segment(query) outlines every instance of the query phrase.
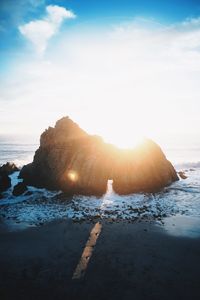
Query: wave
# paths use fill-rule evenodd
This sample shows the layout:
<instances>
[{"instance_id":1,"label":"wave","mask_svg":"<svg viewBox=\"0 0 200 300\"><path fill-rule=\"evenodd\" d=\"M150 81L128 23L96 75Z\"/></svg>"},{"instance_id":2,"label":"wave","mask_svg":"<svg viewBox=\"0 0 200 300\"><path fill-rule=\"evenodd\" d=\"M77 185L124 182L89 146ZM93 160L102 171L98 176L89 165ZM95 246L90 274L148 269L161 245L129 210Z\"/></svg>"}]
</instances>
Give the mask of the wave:
<instances>
[{"instance_id":1,"label":"wave","mask_svg":"<svg viewBox=\"0 0 200 300\"><path fill-rule=\"evenodd\" d=\"M174 165L176 169L196 169L200 168L200 161L196 161L198 162L187 162L177 163L177 164L175 163Z\"/></svg>"},{"instance_id":2,"label":"wave","mask_svg":"<svg viewBox=\"0 0 200 300\"><path fill-rule=\"evenodd\" d=\"M173 190L189 193L195 193L200 194L200 189L197 187L191 187L183 188L179 187L181 188L177 187L170 187L172 188L168 188L168 190Z\"/></svg>"}]
</instances>

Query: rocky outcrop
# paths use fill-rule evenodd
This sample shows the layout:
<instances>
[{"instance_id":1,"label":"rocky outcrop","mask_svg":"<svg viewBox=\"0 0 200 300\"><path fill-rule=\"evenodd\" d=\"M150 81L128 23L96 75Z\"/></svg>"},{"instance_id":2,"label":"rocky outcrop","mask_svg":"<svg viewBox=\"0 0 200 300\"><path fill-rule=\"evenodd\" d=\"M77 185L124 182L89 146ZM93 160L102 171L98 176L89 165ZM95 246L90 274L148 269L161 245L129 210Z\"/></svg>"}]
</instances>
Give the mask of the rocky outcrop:
<instances>
[{"instance_id":1,"label":"rocky outcrop","mask_svg":"<svg viewBox=\"0 0 200 300\"><path fill-rule=\"evenodd\" d=\"M185 174L185 172L181 171L179 171L178 174L179 175L181 179L187 179L188 178Z\"/></svg>"},{"instance_id":2,"label":"rocky outcrop","mask_svg":"<svg viewBox=\"0 0 200 300\"><path fill-rule=\"evenodd\" d=\"M48 189L58 189L70 194L78 193L83 194L102 194L105 192L107 185L107 179L108 175L105 171L103 163L105 156L102 152L104 152L104 144L102 138L95 136L90 136L75 123L66 117L57 122L54 129L51 127L42 134L40 140L40 146L35 154L33 163L26 166L21 170L20 175L28 185L32 185L40 188L44 187Z\"/></svg>"},{"instance_id":3,"label":"rocky outcrop","mask_svg":"<svg viewBox=\"0 0 200 300\"><path fill-rule=\"evenodd\" d=\"M10 175L14 173L15 172L19 171L19 169L14 163L8 162L7 163L1 166L0 169L0 173L3 172L7 174L8 175Z\"/></svg>"},{"instance_id":4,"label":"rocky outcrop","mask_svg":"<svg viewBox=\"0 0 200 300\"><path fill-rule=\"evenodd\" d=\"M140 192L155 192L179 179L174 168L170 162L166 158L160 147L155 143L151 140L146 140L134 149L130 150L120 151L118 154L118 158L116 161L115 168L113 176L113 188L117 194L126 194Z\"/></svg>"},{"instance_id":5,"label":"rocky outcrop","mask_svg":"<svg viewBox=\"0 0 200 300\"><path fill-rule=\"evenodd\" d=\"M4 192L5 191L9 188L11 187L11 180L9 176L10 175L15 172L19 170L14 163L7 162L7 163L1 166L0 169L0 192Z\"/></svg>"},{"instance_id":6,"label":"rocky outcrop","mask_svg":"<svg viewBox=\"0 0 200 300\"><path fill-rule=\"evenodd\" d=\"M11 181L10 177L5 173L7 172L0 171L0 193L5 191L9 188L11 187Z\"/></svg>"},{"instance_id":7,"label":"rocky outcrop","mask_svg":"<svg viewBox=\"0 0 200 300\"><path fill-rule=\"evenodd\" d=\"M100 195L106 193L107 183L108 179L113 179L113 184L114 190L120 194L126 194L134 192L150 191L155 191L179 179L172 165L166 158L159 146L152 141L148 140L133 150L122 150L104 142L101 137L89 135L84 131L75 123L67 117L58 120L54 128L50 127L41 135L39 148L36 152L32 163L23 167L20 173L20 177L23 178L25 184L43 188L61 190L67 193L71 194Z\"/></svg>"},{"instance_id":8,"label":"rocky outcrop","mask_svg":"<svg viewBox=\"0 0 200 300\"><path fill-rule=\"evenodd\" d=\"M27 191L27 187L25 183L24 182L20 182L14 186L13 191L14 192L12 192L14 196L19 196L23 194Z\"/></svg>"}]
</instances>

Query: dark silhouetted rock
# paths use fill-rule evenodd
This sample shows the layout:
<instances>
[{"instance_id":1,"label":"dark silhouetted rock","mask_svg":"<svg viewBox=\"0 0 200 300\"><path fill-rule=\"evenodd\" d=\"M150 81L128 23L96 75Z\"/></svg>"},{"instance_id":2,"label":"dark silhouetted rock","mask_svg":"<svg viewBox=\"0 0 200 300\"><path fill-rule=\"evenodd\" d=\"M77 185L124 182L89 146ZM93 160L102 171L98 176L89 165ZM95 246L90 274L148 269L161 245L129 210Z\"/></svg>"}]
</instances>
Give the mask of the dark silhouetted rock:
<instances>
[{"instance_id":1,"label":"dark silhouetted rock","mask_svg":"<svg viewBox=\"0 0 200 300\"><path fill-rule=\"evenodd\" d=\"M0 169L0 192L4 192L5 191L9 188L11 187L11 180L9 176L10 175L15 172L19 170L14 163L7 162L7 163L1 166Z\"/></svg>"},{"instance_id":2,"label":"dark silhouetted rock","mask_svg":"<svg viewBox=\"0 0 200 300\"><path fill-rule=\"evenodd\" d=\"M7 189L11 187L11 181L10 177L5 173L7 172L1 171L0 172L0 193L6 191Z\"/></svg>"},{"instance_id":3,"label":"dark silhouetted rock","mask_svg":"<svg viewBox=\"0 0 200 300\"><path fill-rule=\"evenodd\" d=\"M115 192L121 194L125 194L141 192L155 192L179 179L174 168L170 162L166 158L160 147L155 143L151 140L146 140L134 149L130 150L125 150L118 153L118 158L115 165L113 176L113 188Z\"/></svg>"},{"instance_id":4,"label":"dark silhouetted rock","mask_svg":"<svg viewBox=\"0 0 200 300\"><path fill-rule=\"evenodd\" d=\"M24 182L20 182L14 186L13 191L14 192L12 192L14 196L19 196L23 194L27 191L27 187L25 183Z\"/></svg>"},{"instance_id":5,"label":"dark silhouetted rock","mask_svg":"<svg viewBox=\"0 0 200 300\"><path fill-rule=\"evenodd\" d=\"M181 179L187 179L188 178L185 174L185 172L181 171L179 171L178 174L179 175Z\"/></svg>"},{"instance_id":6,"label":"dark silhouetted rock","mask_svg":"<svg viewBox=\"0 0 200 300\"><path fill-rule=\"evenodd\" d=\"M178 179L176 172L171 164L166 158L159 146L149 139L136 148L131 150L122 150L112 145L105 143L100 136L91 136L84 131L75 123L66 116L56 123L55 127L50 127L41 135L39 148L36 152L32 163L24 166L20 173L20 177L24 180L25 184L41 188L45 188L53 190L61 190L67 195L79 194L90 195L101 195L106 192L108 179L113 179L113 187L116 192L120 194L127 194L135 192L156 191Z\"/></svg>"},{"instance_id":7,"label":"dark silhouetted rock","mask_svg":"<svg viewBox=\"0 0 200 300\"><path fill-rule=\"evenodd\" d=\"M13 163L7 162L7 163L0 167L0 173L3 172L7 174L8 175L10 175L17 171L19 171L19 168Z\"/></svg>"}]
</instances>

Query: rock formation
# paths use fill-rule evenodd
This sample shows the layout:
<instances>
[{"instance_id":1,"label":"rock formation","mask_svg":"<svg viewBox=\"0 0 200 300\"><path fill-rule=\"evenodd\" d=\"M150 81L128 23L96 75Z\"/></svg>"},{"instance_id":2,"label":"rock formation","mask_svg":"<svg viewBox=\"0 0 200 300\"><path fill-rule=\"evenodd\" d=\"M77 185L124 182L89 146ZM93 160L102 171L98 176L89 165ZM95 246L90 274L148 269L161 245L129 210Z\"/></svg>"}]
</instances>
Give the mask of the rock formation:
<instances>
[{"instance_id":1,"label":"rock formation","mask_svg":"<svg viewBox=\"0 0 200 300\"><path fill-rule=\"evenodd\" d=\"M185 174L185 172L181 171L179 171L178 174L179 175L181 179L187 179L188 178Z\"/></svg>"},{"instance_id":2,"label":"rock formation","mask_svg":"<svg viewBox=\"0 0 200 300\"><path fill-rule=\"evenodd\" d=\"M5 173L7 172L0 172L0 193L6 191L7 189L11 187L11 181L10 177Z\"/></svg>"},{"instance_id":3,"label":"rock formation","mask_svg":"<svg viewBox=\"0 0 200 300\"><path fill-rule=\"evenodd\" d=\"M15 196L19 196L23 194L27 191L27 187L24 182L20 182L14 186L12 194Z\"/></svg>"},{"instance_id":4,"label":"rock formation","mask_svg":"<svg viewBox=\"0 0 200 300\"><path fill-rule=\"evenodd\" d=\"M50 127L41 135L39 148L36 152L32 163L24 166L20 173L20 177L24 180L25 184L43 188L61 190L69 194L100 195L106 192L108 179L113 179L113 187L116 192L120 194L127 194L135 192L156 191L178 179L176 172L171 164L166 158L159 146L150 140L147 140L141 145L132 150L122 150L104 142L100 136L91 136L84 131L75 123L66 116L57 122L54 128Z\"/></svg>"},{"instance_id":5,"label":"rock formation","mask_svg":"<svg viewBox=\"0 0 200 300\"><path fill-rule=\"evenodd\" d=\"M4 172L8 175L10 175L14 173L15 172L19 171L19 169L14 163L8 162L7 163L1 166L0 168L0 172Z\"/></svg>"},{"instance_id":6,"label":"rock formation","mask_svg":"<svg viewBox=\"0 0 200 300\"><path fill-rule=\"evenodd\" d=\"M4 192L5 191L9 188L11 187L11 180L9 176L10 175L19 170L15 164L13 163L7 162L7 163L0 167L0 192Z\"/></svg>"},{"instance_id":7,"label":"rock formation","mask_svg":"<svg viewBox=\"0 0 200 300\"><path fill-rule=\"evenodd\" d=\"M118 156L116 160L115 169L113 176L113 189L119 194L126 194L138 192L155 192L177 180L178 180L178 176L172 165L166 158L160 147L155 143L151 140L145 140L142 144L138 145L135 149L131 150L119 151Z\"/></svg>"}]
</instances>

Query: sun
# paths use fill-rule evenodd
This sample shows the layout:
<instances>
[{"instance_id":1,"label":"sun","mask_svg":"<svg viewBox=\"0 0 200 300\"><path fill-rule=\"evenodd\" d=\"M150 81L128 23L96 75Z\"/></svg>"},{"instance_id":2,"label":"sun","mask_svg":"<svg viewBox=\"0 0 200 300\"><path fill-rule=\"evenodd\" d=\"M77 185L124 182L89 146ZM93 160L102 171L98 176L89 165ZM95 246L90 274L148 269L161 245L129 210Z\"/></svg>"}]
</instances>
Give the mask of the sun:
<instances>
[{"instance_id":1,"label":"sun","mask_svg":"<svg viewBox=\"0 0 200 300\"><path fill-rule=\"evenodd\" d=\"M153 139L154 136L156 136L156 130L161 127L160 122L158 127L156 120L157 110L153 111L153 107L149 106L147 115L145 106L145 111L142 107L142 104L138 101L133 104L125 105L122 100L120 105L114 105L113 102L108 102L107 106L103 109L86 111L85 115L81 116L78 122L85 131L90 134L94 135L98 135L102 137L105 142L112 144L120 148L125 149L135 148L139 144L140 144L147 138Z\"/></svg>"},{"instance_id":2,"label":"sun","mask_svg":"<svg viewBox=\"0 0 200 300\"><path fill-rule=\"evenodd\" d=\"M110 136L105 134L105 136L103 137L105 141L114 145L118 147L123 149L134 148L138 145L142 143L144 139L144 136L135 134L131 136L125 135L127 134L121 135L118 133L114 133Z\"/></svg>"},{"instance_id":3,"label":"sun","mask_svg":"<svg viewBox=\"0 0 200 300\"><path fill-rule=\"evenodd\" d=\"M144 128L140 125L134 123L136 122L131 122L126 119L125 115L122 120L122 118L116 119L112 118L106 122L106 120L104 120L104 126L102 129L100 134L104 140L104 141L112 144L120 148L125 149L135 148L138 145L142 143L146 136Z\"/></svg>"}]
</instances>

